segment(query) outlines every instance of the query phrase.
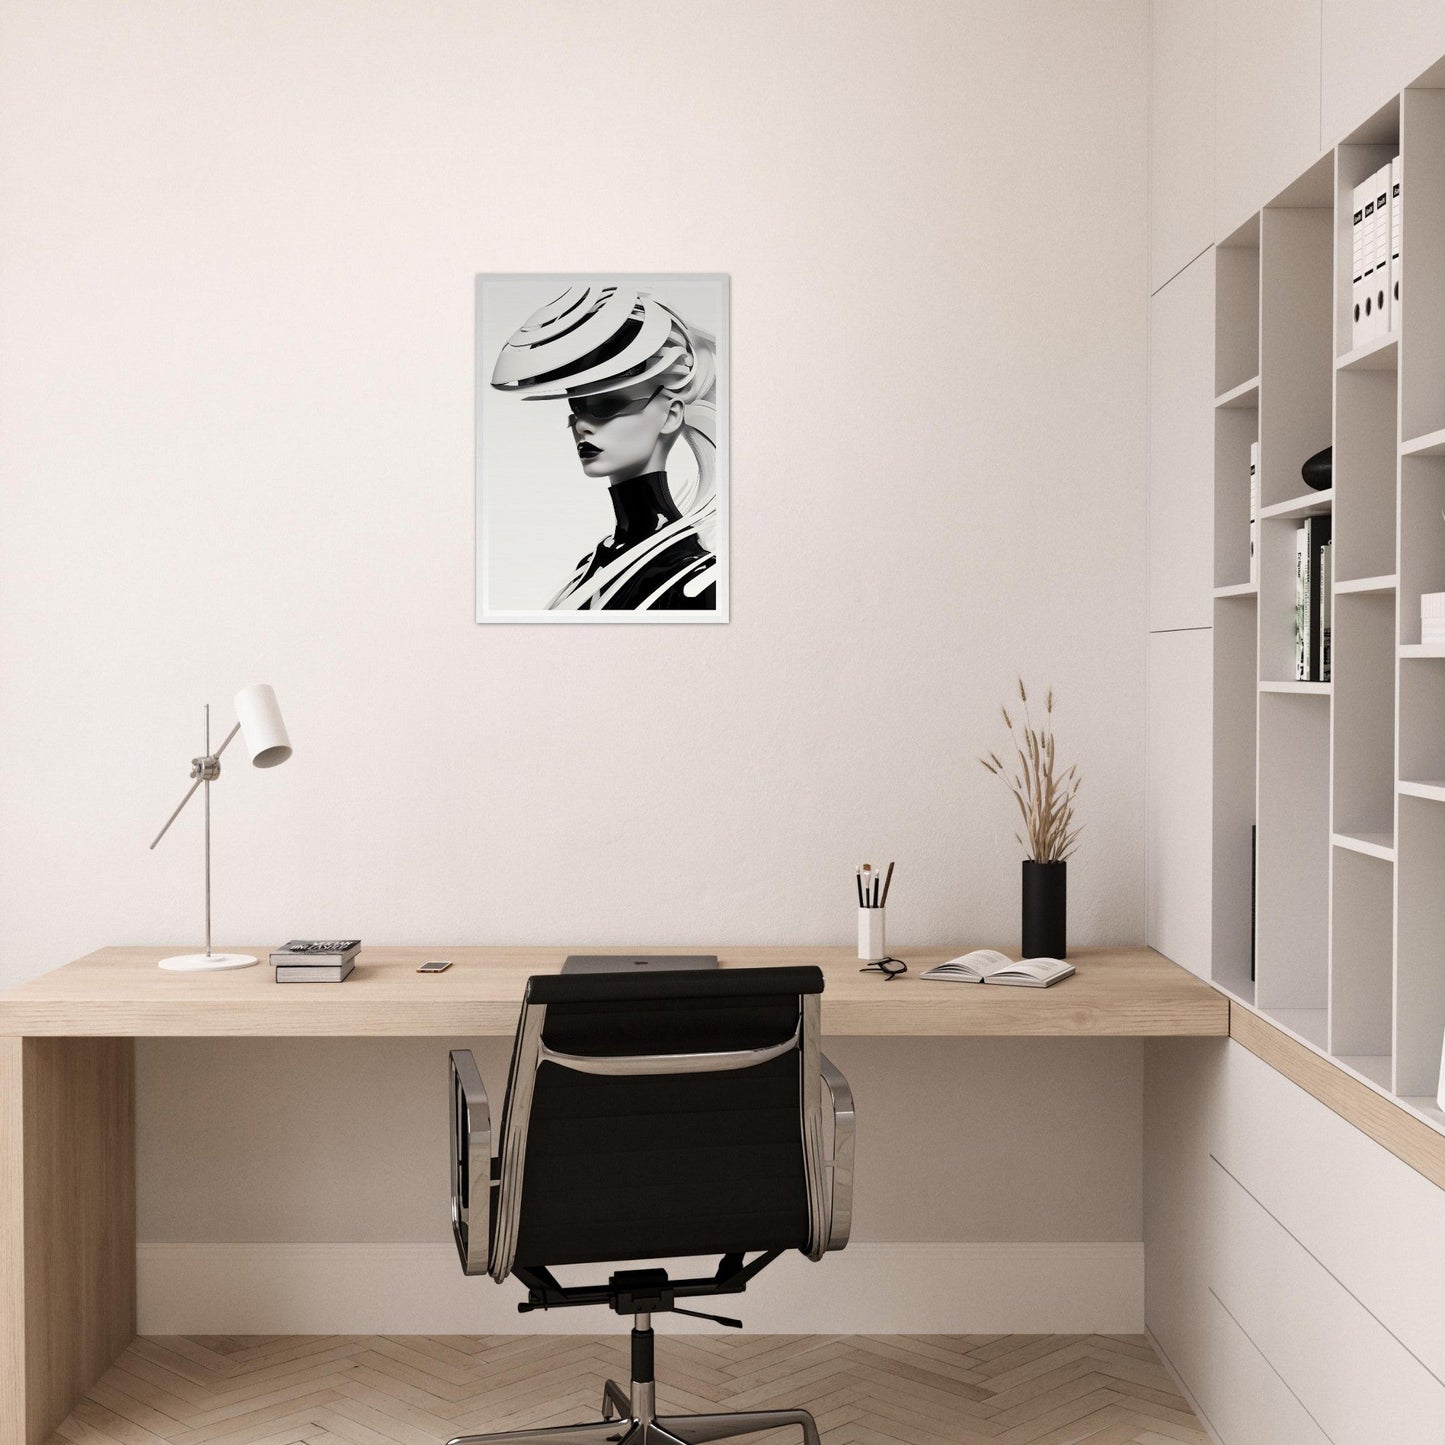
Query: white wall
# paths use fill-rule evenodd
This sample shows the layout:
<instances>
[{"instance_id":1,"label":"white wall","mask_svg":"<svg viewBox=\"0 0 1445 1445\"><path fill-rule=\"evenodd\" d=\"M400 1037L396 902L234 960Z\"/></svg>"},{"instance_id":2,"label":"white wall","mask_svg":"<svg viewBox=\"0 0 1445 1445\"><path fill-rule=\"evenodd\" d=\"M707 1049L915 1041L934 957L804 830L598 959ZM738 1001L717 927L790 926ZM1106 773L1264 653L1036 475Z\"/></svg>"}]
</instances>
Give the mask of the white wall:
<instances>
[{"instance_id":1,"label":"white wall","mask_svg":"<svg viewBox=\"0 0 1445 1445\"><path fill-rule=\"evenodd\" d=\"M153 855L144 846L181 793L206 698L226 726L233 689L260 678L276 685L297 747L292 763L263 775L228 762L216 794L216 927L220 945L352 932L373 941L844 942L852 924L847 873L861 857L898 858L890 942L1014 940L1019 880L1010 802L976 764L1016 672L1057 687L1062 748L1084 768L1085 843L1071 870L1071 940L1134 941L1143 931L1145 232L1143 208L1100 199L1144 195L1147 29L1143 0L1103 4L871 3L284 3L189 7L129 3L10 6L0 46L0 471L0 982L16 981L112 941L198 941L201 819L190 815ZM716 628L478 628L472 621L472 276L510 270L723 270L732 276L732 624ZM162 1049L141 1055L149 1079L183 1096L206 1066ZM283 1169L258 1146L251 1181L285 1209ZM1137 1119L1119 1119L1116 1147L1136 1148ZM171 1135L177 1161L202 1146ZM204 1148L229 1147L222 1118ZM287 1082L305 1097L308 1062Z\"/></svg>"}]
</instances>

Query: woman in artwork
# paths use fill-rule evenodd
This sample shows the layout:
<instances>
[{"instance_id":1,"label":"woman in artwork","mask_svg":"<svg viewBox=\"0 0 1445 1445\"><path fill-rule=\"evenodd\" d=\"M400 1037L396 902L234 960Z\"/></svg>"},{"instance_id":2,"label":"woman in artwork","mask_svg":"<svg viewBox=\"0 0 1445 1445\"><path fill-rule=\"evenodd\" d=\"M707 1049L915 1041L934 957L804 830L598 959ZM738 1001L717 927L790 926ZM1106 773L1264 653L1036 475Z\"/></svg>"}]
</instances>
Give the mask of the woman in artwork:
<instances>
[{"instance_id":1,"label":"woman in artwork","mask_svg":"<svg viewBox=\"0 0 1445 1445\"><path fill-rule=\"evenodd\" d=\"M716 519L716 379L714 339L647 293L618 284L578 284L533 314L503 346L492 373L492 387L532 400L566 400L569 409L567 425L583 474L607 482L616 525L583 559L548 604L548 610L713 611L717 606L717 560L711 546ZM697 483L676 496L668 483L667 459L679 439L685 440L697 461Z\"/></svg>"}]
</instances>

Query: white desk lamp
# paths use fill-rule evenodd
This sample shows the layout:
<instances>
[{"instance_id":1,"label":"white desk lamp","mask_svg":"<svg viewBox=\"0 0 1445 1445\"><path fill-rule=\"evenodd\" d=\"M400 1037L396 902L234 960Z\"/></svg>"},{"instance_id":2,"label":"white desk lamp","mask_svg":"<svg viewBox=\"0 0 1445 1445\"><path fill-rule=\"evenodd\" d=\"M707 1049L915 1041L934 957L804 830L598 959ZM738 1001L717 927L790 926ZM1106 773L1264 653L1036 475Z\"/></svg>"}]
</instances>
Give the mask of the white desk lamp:
<instances>
[{"instance_id":1,"label":"white desk lamp","mask_svg":"<svg viewBox=\"0 0 1445 1445\"><path fill-rule=\"evenodd\" d=\"M292 749L272 686L265 684L248 686L236 694L234 704L238 720L214 755L210 751L209 703L205 707L204 755L192 759L191 777L195 781L149 847L153 850L198 788L204 786L205 814L205 953L172 956L161 960L158 967L173 971L213 971L251 966L258 962L256 956L211 952L210 785L220 774L220 757L239 730L254 767L271 768L290 758Z\"/></svg>"}]
</instances>

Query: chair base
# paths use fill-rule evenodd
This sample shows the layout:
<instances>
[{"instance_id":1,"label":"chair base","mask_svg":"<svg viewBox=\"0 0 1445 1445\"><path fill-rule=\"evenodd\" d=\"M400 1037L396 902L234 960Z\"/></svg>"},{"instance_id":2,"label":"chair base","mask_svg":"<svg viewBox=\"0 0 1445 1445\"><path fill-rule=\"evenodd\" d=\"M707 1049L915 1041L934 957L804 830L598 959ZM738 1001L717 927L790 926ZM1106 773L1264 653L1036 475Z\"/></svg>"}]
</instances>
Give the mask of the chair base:
<instances>
[{"instance_id":1,"label":"chair base","mask_svg":"<svg viewBox=\"0 0 1445 1445\"><path fill-rule=\"evenodd\" d=\"M603 1420L573 1425L454 1437L447 1445L703 1445L707 1442L729 1440L769 1430L793 1426L801 1428L804 1445L821 1445L814 1417L806 1410L751 1411L700 1415L656 1416L651 1413L652 1381L635 1387L631 1395L610 1379L604 1388ZM639 1401L637 1410L632 1405L634 1396Z\"/></svg>"}]
</instances>

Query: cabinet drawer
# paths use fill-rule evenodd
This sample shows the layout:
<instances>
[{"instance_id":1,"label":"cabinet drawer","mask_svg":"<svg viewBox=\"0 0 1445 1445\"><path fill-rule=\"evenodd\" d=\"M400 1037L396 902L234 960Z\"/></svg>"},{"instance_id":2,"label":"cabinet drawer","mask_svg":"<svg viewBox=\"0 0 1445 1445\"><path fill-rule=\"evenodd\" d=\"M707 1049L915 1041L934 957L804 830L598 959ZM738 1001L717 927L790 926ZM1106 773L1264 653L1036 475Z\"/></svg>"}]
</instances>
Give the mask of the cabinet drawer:
<instances>
[{"instance_id":1,"label":"cabinet drawer","mask_svg":"<svg viewBox=\"0 0 1445 1445\"><path fill-rule=\"evenodd\" d=\"M1209 1212L1217 1227L1209 1287L1239 1327L1334 1445L1438 1445L1445 1436L1445 1386L1215 1160L1210 1175ZM1370 1229L1372 1221L1360 1220L1360 1229Z\"/></svg>"},{"instance_id":2,"label":"cabinet drawer","mask_svg":"<svg viewBox=\"0 0 1445 1445\"><path fill-rule=\"evenodd\" d=\"M1203 1308L1204 1362L1196 1396L1217 1434L1230 1445L1332 1445L1324 1433L1213 1294L1206 1294Z\"/></svg>"},{"instance_id":3,"label":"cabinet drawer","mask_svg":"<svg viewBox=\"0 0 1445 1445\"><path fill-rule=\"evenodd\" d=\"M1211 1136L1214 1157L1322 1266L1440 1380L1445 1380L1445 1193L1236 1042L1230 1042L1225 1079L1225 1107Z\"/></svg>"}]
</instances>

